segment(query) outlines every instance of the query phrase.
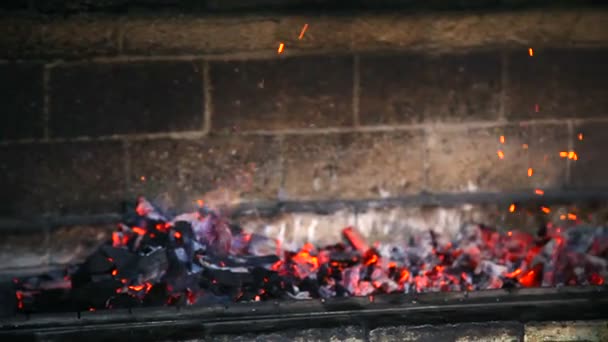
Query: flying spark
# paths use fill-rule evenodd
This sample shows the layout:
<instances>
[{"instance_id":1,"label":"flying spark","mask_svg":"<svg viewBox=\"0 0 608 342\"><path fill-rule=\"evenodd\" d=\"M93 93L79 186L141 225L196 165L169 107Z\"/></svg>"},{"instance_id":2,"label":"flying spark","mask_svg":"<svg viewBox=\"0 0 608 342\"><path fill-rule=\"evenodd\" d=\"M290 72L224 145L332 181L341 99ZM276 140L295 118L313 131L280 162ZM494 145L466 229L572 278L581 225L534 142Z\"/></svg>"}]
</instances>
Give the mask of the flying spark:
<instances>
[{"instance_id":1,"label":"flying spark","mask_svg":"<svg viewBox=\"0 0 608 342\"><path fill-rule=\"evenodd\" d=\"M284 43L281 42L279 45L278 50L277 49L278 54L279 54L283 53L284 49Z\"/></svg>"},{"instance_id":2,"label":"flying spark","mask_svg":"<svg viewBox=\"0 0 608 342\"><path fill-rule=\"evenodd\" d=\"M509 212L511 212L511 213L515 211L516 207L515 204L511 204L509 207Z\"/></svg>"},{"instance_id":3,"label":"flying spark","mask_svg":"<svg viewBox=\"0 0 608 342\"><path fill-rule=\"evenodd\" d=\"M581 141L583 140L583 133L579 133L578 136L578 140Z\"/></svg>"},{"instance_id":4,"label":"flying spark","mask_svg":"<svg viewBox=\"0 0 608 342\"><path fill-rule=\"evenodd\" d=\"M535 193L536 195L540 195L540 196L544 195L544 191L541 189L535 189Z\"/></svg>"},{"instance_id":5,"label":"flying spark","mask_svg":"<svg viewBox=\"0 0 608 342\"><path fill-rule=\"evenodd\" d=\"M504 159L505 156L503 151L502 150L498 150L497 153L498 156L500 160Z\"/></svg>"},{"instance_id":6,"label":"flying spark","mask_svg":"<svg viewBox=\"0 0 608 342\"><path fill-rule=\"evenodd\" d=\"M534 53L533 48L529 48L528 50L530 58L531 57L533 57Z\"/></svg>"},{"instance_id":7,"label":"flying spark","mask_svg":"<svg viewBox=\"0 0 608 342\"><path fill-rule=\"evenodd\" d=\"M530 177L533 175L533 170L532 168L528 168L527 173L529 178Z\"/></svg>"},{"instance_id":8,"label":"flying spark","mask_svg":"<svg viewBox=\"0 0 608 342\"><path fill-rule=\"evenodd\" d=\"M499 141L500 139L500 143L503 144L505 143L505 139L504 135L501 135Z\"/></svg>"},{"instance_id":9,"label":"flying spark","mask_svg":"<svg viewBox=\"0 0 608 342\"><path fill-rule=\"evenodd\" d=\"M304 24L304 25L299 35L298 39L301 40L303 39L305 33L308 28L308 24Z\"/></svg>"}]
</instances>

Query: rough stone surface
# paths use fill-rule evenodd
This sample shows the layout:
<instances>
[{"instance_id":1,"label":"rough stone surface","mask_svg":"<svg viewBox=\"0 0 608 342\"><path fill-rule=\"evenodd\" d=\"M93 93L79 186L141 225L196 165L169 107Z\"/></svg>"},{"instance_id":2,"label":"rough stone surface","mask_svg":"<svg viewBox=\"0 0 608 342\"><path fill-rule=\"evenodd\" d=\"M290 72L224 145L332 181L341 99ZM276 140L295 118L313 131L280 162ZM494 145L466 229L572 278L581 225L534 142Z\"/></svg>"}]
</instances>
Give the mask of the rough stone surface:
<instances>
[{"instance_id":1,"label":"rough stone surface","mask_svg":"<svg viewBox=\"0 0 608 342\"><path fill-rule=\"evenodd\" d=\"M585 187L589 188L604 187L608 186L608 180L606 176L608 171L608 162L605 156L605 146L608 146L608 137L605 133L608 128L608 123L589 123L576 126L573 133L575 136L571 137L574 141L573 147L578 156L578 160L571 163L571 180L570 185L577 187ZM582 133L583 140L578 139L578 133Z\"/></svg>"},{"instance_id":2,"label":"rough stone surface","mask_svg":"<svg viewBox=\"0 0 608 342\"><path fill-rule=\"evenodd\" d=\"M42 31L42 45L39 47L41 55L48 56L60 56L65 57L100 56L115 55L119 52L118 29L117 20L111 19L81 16L71 20L60 19L51 21L38 28Z\"/></svg>"},{"instance_id":3,"label":"rough stone surface","mask_svg":"<svg viewBox=\"0 0 608 342\"><path fill-rule=\"evenodd\" d=\"M143 62L141 63L110 63L84 64L56 68L52 70L50 81L50 129L52 137L71 137L78 136L177 131L202 129L203 121L203 89L202 62Z\"/></svg>"},{"instance_id":4,"label":"rough stone surface","mask_svg":"<svg viewBox=\"0 0 608 342\"><path fill-rule=\"evenodd\" d=\"M525 325L525 342L556 341L554 342L571 341L581 341L598 342L608 340L608 322L604 321L568 321L566 322L556 322L530 323Z\"/></svg>"},{"instance_id":5,"label":"rough stone surface","mask_svg":"<svg viewBox=\"0 0 608 342\"><path fill-rule=\"evenodd\" d=\"M415 193L422 189L423 181L423 135L418 130L408 132L392 132L299 136L285 137L283 153L284 165L284 185L285 197L293 199L334 198L372 198L394 196Z\"/></svg>"},{"instance_id":6,"label":"rough stone surface","mask_svg":"<svg viewBox=\"0 0 608 342\"><path fill-rule=\"evenodd\" d=\"M476 54L436 56L405 54L378 56L362 56L360 66L361 79L360 94L360 112L361 122L365 124L388 124L434 122L492 121L499 117L501 84L500 67L500 58L498 53L474 53Z\"/></svg>"},{"instance_id":7,"label":"rough stone surface","mask_svg":"<svg viewBox=\"0 0 608 342\"><path fill-rule=\"evenodd\" d=\"M42 32L35 29L39 23L32 19L27 19L4 17L0 17L0 57L14 59L37 55L38 48L42 42Z\"/></svg>"},{"instance_id":8,"label":"rough stone surface","mask_svg":"<svg viewBox=\"0 0 608 342\"><path fill-rule=\"evenodd\" d=\"M0 116L0 141L7 140L29 138L40 138L43 134L43 108L42 110L43 99L42 66L37 64L11 64L0 64L0 103L2 106L2 113Z\"/></svg>"},{"instance_id":9,"label":"rough stone surface","mask_svg":"<svg viewBox=\"0 0 608 342\"><path fill-rule=\"evenodd\" d=\"M311 50L315 49L322 50L349 50L351 46L351 26L352 18L347 16L340 17L296 16L288 16L280 19L277 33L278 41L285 43L285 52L293 50ZM302 36L303 29L306 24L308 25Z\"/></svg>"},{"instance_id":10,"label":"rough stone surface","mask_svg":"<svg viewBox=\"0 0 608 342\"><path fill-rule=\"evenodd\" d=\"M528 51L524 49L510 54L508 64L509 73L508 80L506 114L507 118L520 119L554 118L575 117L602 117L606 115L608 110L608 98L606 89L608 85L608 66L605 62L608 58L608 49L595 49L591 50L579 49L541 49L534 49L534 56L530 57Z\"/></svg>"},{"instance_id":11,"label":"rough stone surface","mask_svg":"<svg viewBox=\"0 0 608 342\"><path fill-rule=\"evenodd\" d=\"M156 140L135 142L129 147L130 165L129 179L131 196L146 195L167 209L182 210L192 207L197 199L203 199L216 204L233 204L241 200L252 199L262 200L275 198L279 188L279 145L274 137L231 136L217 136L198 140Z\"/></svg>"},{"instance_id":12,"label":"rough stone surface","mask_svg":"<svg viewBox=\"0 0 608 342\"><path fill-rule=\"evenodd\" d=\"M514 191L542 187L560 187L566 183L565 172L566 162L558 157L562 148L567 148L567 125L543 126L533 128L517 125L500 127L483 129L470 129L442 131L438 129L430 132L428 140L429 156L429 187L431 191L439 192L454 191ZM533 169L533 176L528 178L528 167ZM500 135L505 136L505 144L500 143ZM499 151L504 152L504 159L499 159Z\"/></svg>"},{"instance_id":13,"label":"rough stone surface","mask_svg":"<svg viewBox=\"0 0 608 342\"><path fill-rule=\"evenodd\" d=\"M80 214L117 212L124 197L123 148L120 142L92 142L90 143L61 143L45 145L38 144L5 146L0 152L4 156L0 159L4 170L1 183L7 191L7 200L11 208L12 214L17 216L38 217L46 213L63 214Z\"/></svg>"},{"instance_id":14,"label":"rough stone surface","mask_svg":"<svg viewBox=\"0 0 608 342\"><path fill-rule=\"evenodd\" d=\"M501 342L522 341L523 326L519 323L513 322L491 322L489 323L467 323L450 325L428 326L417 326L415 327L403 326L379 328L370 331L369 342L408 341L417 341L421 342L426 341L452 341L456 342L475 341L492 341Z\"/></svg>"},{"instance_id":15,"label":"rough stone surface","mask_svg":"<svg viewBox=\"0 0 608 342\"><path fill-rule=\"evenodd\" d=\"M269 18L224 18L208 19L184 16L182 17L166 17L128 19L124 31L124 52L129 53L145 54L166 53L218 53L252 51L277 48L276 35L277 22Z\"/></svg>"},{"instance_id":16,"label":"rough stone surface","mask_svg":"<svg viewBox=\"0 0 608 342\"><path fill-rule=\"evenodd\" d=\"M352 123L352 57L315 56L279 59L265 61L217 62L211 64L211 80L213 92L213 128L236 130L269 130L285 128L293 129L335 126L346 126Z\"/></svg>"},{"instance_id":17,"label":"rough stone surface","mask_svg":"<svg viewBox=\"0 0 608 342\"><path fill-rule=\"evenodd\" d=\"M247 341L264 342L269 341L278 342L289 341L306 342L310 341L355 342L361 342L365 341L365 337L363 329L357 326L346 326L348 327L314 329L292 330L281 331L276 333L236 335L219 335L213 336L213 340L220 341L236 341L243 342Z\"/></svg>"}]
</instances>

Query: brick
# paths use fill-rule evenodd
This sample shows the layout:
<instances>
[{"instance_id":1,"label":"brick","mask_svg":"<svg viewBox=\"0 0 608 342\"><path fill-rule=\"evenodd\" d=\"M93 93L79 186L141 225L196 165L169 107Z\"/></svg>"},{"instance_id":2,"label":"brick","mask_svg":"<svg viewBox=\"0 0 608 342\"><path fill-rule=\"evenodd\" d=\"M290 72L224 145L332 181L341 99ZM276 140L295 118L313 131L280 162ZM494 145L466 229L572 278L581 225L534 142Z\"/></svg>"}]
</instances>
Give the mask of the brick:
<instances>
[{"instance_id":1,"label":"brick","mask_svg":"<svg viewBox=\"0 0 608 342\"><path fill-rule=\"evenodd\" d=\"M351 44L351 39L350 24L352 21L352 17L311 17L303 16L291 17L287 16L280 19L279 25L277 30L278 40L284 43L286 53L292 50L302 50L321 49L325 51L333 51L335 50L346 51L350 50ZM305 24L309 25L300 40L299 37Z\"/></svg>"},{"instance_id":2,"label":"brick","mask_svg":"<svg viewBox=\"0 0 608 342\"><path fill-rule=\"evenodd\" d=\"M431 326L403 326L379 328L370 331L369 341L373 342L396 341L459 341L463 342L468 341L480 341L478 340L502 342L521 341L522 332L523 328L521 324L514 322L490 322L488 323L467 323L447 325Z\"/></svg>"},{"instance_id":3,"label":"brick","mask_svg":"<svg viewBox=\"0 0 608 342\"><path fill-rule=\"evenodd\" d=\"M286 246L300 246L306 242L310 242L318 246L322 246L331 245L342 240L342 229L348 226L352 226L356 224L354 209L349 207L324 215L323 214L298 212L278 214L268 219L262 221L259 216L255 214L239 218L239 224L246 231L274 237L281 240L282 244Z\"/></svg>"},{"instance_id":4,"label":"brick","mask_svg":"<svg viewBox=\"0 0 608 342\"><path fill-rule=\"evenodd\" d=\"M51 136L56 137L97 136L120 134L182 131L203 129L203 93L202 62L142 62L140 63L122 63L82 64L57 68L52 70L50 82L50 118Z\"/></svg>"},{"instance_id":5,"label":"brick","mask_svg":"<svg viewBox=\"0 0 608 342\"><path fill-rule=\"evenodd\" d=\"M86 258L90 256L93 251L97 250L99 246L106 243L111 240L112 233L116 228L116 224L105 224L107 225L83 226L75 226L55 228L50 233L50 240L52 243L49 248L50 254L50 259L52 264L76 264L84 262Z\"/></svg>"},{"instance_id":6,"label":"brick","mask_svg":"<svg viewBox=\"0 0 608 342\"><path fill-rule=\"evenodd\" d=\"M587 123L575 126L574 137L568 137L574 141L574 150L577 154L579 160L571 162L571 185L575 187L584 187L592 189L596 187L608 186L608 180L606 176L608 173L608 162L605 157L604 148L608 142L608 138L605 133L608 128L608 123L599 123ZM583 141L578 140L578 133L583 133Z\"/></svg>"},{"instance_id":7,"label":"brick","mask_svg":"<svg viewBox=\"0 0 608 342\"><path fill-rule=\"evenodd\" d=\"M269 130L320 127L347 126L352 124L352 57L315 56L258 61L232 62L217 62L211 64L211 79L213 91L213 127L221 129L252 130Z\"/></svg>"},{"instance_id":8,"label":"brick","mask_svg":"<svg viewBox=\"0 0 608 342\"><path fill-rule=\"evenodd\" d=\"M530 323L525 325L525 337L524 341L529 342L552 341L560 342L565 341L604 341L608 340L608 322L604 320L596 321L579 321L557 322L542 322Z\"/></svg>"},{"instance_id":9,"label":"brick","mask_svg":"<svg viewBox=\"0 0 608 342\"><path fill-rule=\"evenodd\" d=\"M420 131L407 132L359 133L286 137L282 154L284 161L284 190L290 199L309 199L328 198L343 199L384 197L415 193L422 189L423 177L423 137Z\"/></svg>"},{"instance_id":10,"label":"brick","mask_svg":"<svg viewBox=\"0 0 608 342\"><path fill-rule=\"evenodd\" d=\"M436 192L483 191L516 191L530 188L533 177L527 177L527 170L530 166L530 151L522 148L522 144L530 144L529 140L533 138L530 130L515 126L506 126L494 128L482 128L445 131L439 130L431 131L428 136L429 162L429 190ZM505 135L505 145L501 144L499 140L500 135ZM504 159L499 159L498 150L504 152Z\"/></svg>"},{"instance_id":11,"label":"brick","mask_svg":"<svg viewBox=\"0 0 608 342\"><path fill-rule=\"evenodd\" d=\"M542 49L534 49L534 57L529 56L527 49L523 49L510 53L508 62L509 74L508 78L506 114L508 119L560 118L567 117L577 118L594 117L602 117L607 114L608 106L608 98L606 90L608 86L608 66L605 62L608 58L608 49Z\"/></svg>"},{"instance_id":12,"label":"brick","mask_svg":"<svg viewBox=\"0 0 608 342\"><path fill-rule=\"evenodd\" d=\"M91 143L61 143L45 145L38 144L5 146L0 152L3 156L2 160L3 178L2 183L9 188L7 199L12 205L11 212L17 215L40 216L44 214L86 214L116 212L120 207L120 203L124 198L125 181L122 144L118 142L93 142Z\"/></svg>"},{"instance_id":13,"label":"brick","mask_svg":"<svg viewBox=\"0 0 608 342\"><path fill-rule=\"evenodd\" d=\"M39 138L43 136L43 81L42 66L34 64L9 63L11 64L0 64L0 101L3 113L0 117L0 140L9 140L27 138Z\"/></svg>"},{"instance_id":14,"label":"brick","mask_svg":"<svg viewBox=\"0 0 608 342\"><path fill-rule=\"evenodd\" d=\"M402 124L426 122L457 122L483 120L493 120L499 117L501 84L500 79L500 60L497 53L475 53L466 55L443 55L439 56L406 54L392 55L370 55L361 57L360 70L360 116L362 124Z\"/></svg>"},{"instance_id":15,"label":"brick","mask_svg":"<svg viewBox=\"0 0 608 342\"><path fill-rule=\"evenodd\" d=\"M204 199L208 202L225 202L229 204L234 201L255 199L259 200L275 198L279 187L279 144L273 137L229 136L216 136L197 140L155 140L135 142L130 145L129 152L131 163L131 172L129 176L131 197L144 194L165 209L174 210L188 210L197 199ZM211 192L218 189L227 190L225 193Z\"/></svg>"},{"instance_id":16,"label":"brick","mask_svg":"<svg viewBox=\"0 0 608 342\"><path fill-rule=\"evenodd\" d=\"M124 41L124 52L138 54L179 53L218 53L269 50L276 49L276 21L260 18L253 18L245 20L241 18L228 18L220 19L184 17L172 17L168 16L151 19L133 19L128 21L125 26Z\"/></svg>"},{"instance_id":17,"label":"brick","mask_svg":"<svg viewBox=\"0 0 608 342\"><path fill-rule=\"evenodd\" d=\"M14 275L24 268L42 266L46 266L50 260L49 240L45 231L39 231L27 233L15 233L11 234L3 231L3 237L0 243L0 269L1 273Z\"/></svg>"},{"instance_id":18,"label":"brick","mask_svg":"<svg viewBox=\"0 0 608 342\"><path fill-rule=\"evenodd\" d=\"M357 326L348 326L344 327L308 329L278 331L273 333L234 335L217 335L213 336L213 340L222 341L252 341L267 342L292 341L303 342L314 341L357 342L361 342L365 341L365 334L362 328Z\"/></svg>"},{"instance_id":19,"label":"brick","mask_svg":"<svg viewBox=\"0 0 608 342\"><path fill-rule=\"evenodd\" d=\"M29 55L36 54L42 41L42 32L38 29L39 25L35 20L19 18L2 18L0 22L0 57L15 59L19 59Z\"/></svg>"},{"instance_id":20,"label":"brick","mask_svg":"<svg viewBox=\"0 0 608 342\"><path fill-rule=\"evenodd\" d=\"M100 17L93 19L80 17L70 20L58 20L49 22L40 26L43 39L40 47L40 54L44 56L79 57L116 55L119 51L118 25L119 21Z\"/></svg>"},{"instance_id":21,"label":"brick","mask_svg":"<svg viewBox=\"0 0 608 342\"><path fill-rule=\"evenodd\" d=\"M528 157L530 167L533 168L533 176L529 178L531 187L536 188L561 188L567 185L568 181L567 176L567 159L560 158L560 152L564 151L568 151L570 137L568 132L567 123L559 124L535 125L530 127L520 126L520 130L527 130L529 133L529 137L525 143L529 144Z\"/></svg>"}]
</instances>

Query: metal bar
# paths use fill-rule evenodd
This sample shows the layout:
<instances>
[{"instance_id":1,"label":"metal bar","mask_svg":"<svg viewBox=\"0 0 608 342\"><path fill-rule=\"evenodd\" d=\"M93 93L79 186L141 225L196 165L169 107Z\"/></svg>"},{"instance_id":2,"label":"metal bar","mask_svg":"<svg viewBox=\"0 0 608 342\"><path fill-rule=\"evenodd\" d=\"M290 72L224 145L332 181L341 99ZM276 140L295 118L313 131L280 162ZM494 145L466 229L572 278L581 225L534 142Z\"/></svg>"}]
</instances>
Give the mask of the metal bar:
<instances>
[{"instance_id":1,"label":"metal bar","mask_svg":"<svg viewBox=\"0 0 608 342\"><path fill-rule=\"evenodd\" d=\"M365 322L371 327L390 325L439 324L464 322L515 321L602 319L608 318L608 287L584 287L545 288L444 293L380 295L373 297L355 297L326 300L242 303L228 306L144 308L63 314L54 314L22 316L0 321L0 337L10 338L34 336L48 338L72 338L83 335L94 336L127 331L130 338L155 332L162 334L182 335L188 332L209 333L238 333L268 331L292 328L307 328L331 325L355 325L359 322Z\"/></svg>"}]
</instances>

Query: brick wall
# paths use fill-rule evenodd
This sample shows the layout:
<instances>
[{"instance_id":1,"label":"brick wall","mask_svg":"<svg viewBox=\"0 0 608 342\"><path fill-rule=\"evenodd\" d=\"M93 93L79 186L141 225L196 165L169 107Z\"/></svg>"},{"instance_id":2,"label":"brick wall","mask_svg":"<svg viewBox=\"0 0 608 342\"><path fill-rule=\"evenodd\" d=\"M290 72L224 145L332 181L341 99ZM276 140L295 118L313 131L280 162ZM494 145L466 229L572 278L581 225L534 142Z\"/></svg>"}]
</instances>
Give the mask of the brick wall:
<instances>
[{"instance_id":1,"label":"brick wall","mask_svg":"<svg viewBox=\"0 0 608 342\"><path fill-rule=\"evenodd\" d=\"M143 194L174 208L186 208L213 189L224 187L236 192L231 198L254 202L283 200L338 199L365 199L415 195L421 193L531 191L535 189L587 189L607 186L603 148L606 138L608 99L607 11L567 11L483 14L376 15L329 17L126 17L76 17L72 18L4 17L1 21L0 102L4 111L0 119L0 216L116 212L121 201ZM559 152L575 150L579 156L577 162L560 158ZM310 24L303 40L297 39L304 22ZM252 182L240 180L242 173L253 173ZM278 41L286 44L285 53L277 55ZM498 159L497 151L504 151L504 160ZM528 167L534 170L532 178L527 176ZM528 48L534 47L534 57L529 56Z\"/></svg>"}]
</instances>

